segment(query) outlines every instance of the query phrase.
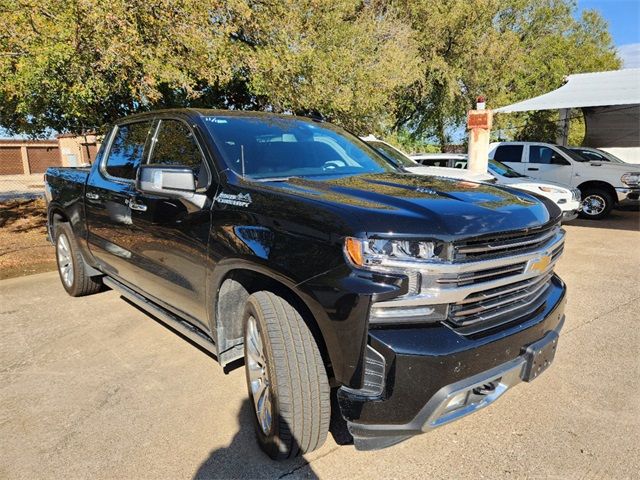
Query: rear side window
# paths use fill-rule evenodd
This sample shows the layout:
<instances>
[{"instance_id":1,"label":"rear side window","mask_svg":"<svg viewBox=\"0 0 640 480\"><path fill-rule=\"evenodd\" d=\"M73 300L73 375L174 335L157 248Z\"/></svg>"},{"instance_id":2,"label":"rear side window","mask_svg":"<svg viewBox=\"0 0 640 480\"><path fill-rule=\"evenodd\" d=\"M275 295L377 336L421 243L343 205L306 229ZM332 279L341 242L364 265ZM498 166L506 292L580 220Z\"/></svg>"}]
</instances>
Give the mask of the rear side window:
<instances>
[{"instance_id":1,"label":"rear side window","mask_svg":"<svg viewBox=\"0 0 640 480\"><path fill-rule=\"evenodd\" d=\"M498 146L494 154L493 159L502 162L521 162L522 160L523 145L502 145Z\"/></svg>"},{"instance_id":2,"label":"rear side window","mask_svg":"<svg viewBox=\"0 0 640 480\"><path fill-rule=\"evenodd\" d=\"M208 183L208 171L204 163L204 159L200 149L189 127L183 122L176 120L162 120L159 127L151 153L149 160L150 164L187 166L192 169L197 180L197 188L205 187Z\"/></svg>"},{"instance_id":3,"label":"rear side window","mask_svg":"<svg viewBox=\"0 0 640 480\"><path fill-rule=\"evenodd\" d=\"M110 148L106 164L105 170L107 174L113 177L129 180L134 180L136 177L137 170L142 161L144 152L145 145L151 126L151 121L145 121L122 125L118 127Z\"/></svg>"}]
</instances>

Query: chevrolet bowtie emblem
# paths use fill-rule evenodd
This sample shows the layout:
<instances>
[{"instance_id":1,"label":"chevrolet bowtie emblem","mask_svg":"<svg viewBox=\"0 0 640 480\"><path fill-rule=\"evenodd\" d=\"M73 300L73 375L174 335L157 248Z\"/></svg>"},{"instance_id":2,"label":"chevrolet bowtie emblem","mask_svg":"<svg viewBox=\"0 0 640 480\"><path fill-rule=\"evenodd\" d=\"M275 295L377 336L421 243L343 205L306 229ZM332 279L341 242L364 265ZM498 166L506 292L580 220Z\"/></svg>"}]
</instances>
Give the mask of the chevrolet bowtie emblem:
<instances>
[{"instance_id":1,"label":"chevrolet bowtie emblem","mask_svg":"<svg viewBox=\"0 0 640 480\"><path fill-rule=\"evenodd\" d=\"M551 261L551 257L549 255L545 255L535 260L531 263L530 270L533 271L538 271L539 273L543 273L548 267Z\"/></svg>"}]
</instances>

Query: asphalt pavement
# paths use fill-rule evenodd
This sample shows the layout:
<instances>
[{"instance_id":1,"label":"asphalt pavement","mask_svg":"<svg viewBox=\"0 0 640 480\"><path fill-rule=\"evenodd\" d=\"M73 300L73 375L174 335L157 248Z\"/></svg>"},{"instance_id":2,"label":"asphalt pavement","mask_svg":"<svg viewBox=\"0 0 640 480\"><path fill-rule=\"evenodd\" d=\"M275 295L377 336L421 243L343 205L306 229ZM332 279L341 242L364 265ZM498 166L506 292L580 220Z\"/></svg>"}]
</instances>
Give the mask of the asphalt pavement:
<instances>
[{"instance_id":1,"label":"asphalt pavement","mask_svg":"<svg viewBox=\"0 0 640 480\"><path fill-rule=\"evenodd\" d=\"M191 478L422 478L594 478L638 478L640 470L640 232L639 212L617 212L606 222L575 221L568 225L565 253L556 270L568 285L567 318L554 364L534 383L521 384L488 408L462 420L380 452L357 452L352 445L337 445L331 436L321 449L294 461L275 463L262 454L254 440L242 368L225 375L213 359L111 291L80 299L68 298L54 272L0 281L0 479L66 478L186 479Z\"/></svg>"}]
</instances>

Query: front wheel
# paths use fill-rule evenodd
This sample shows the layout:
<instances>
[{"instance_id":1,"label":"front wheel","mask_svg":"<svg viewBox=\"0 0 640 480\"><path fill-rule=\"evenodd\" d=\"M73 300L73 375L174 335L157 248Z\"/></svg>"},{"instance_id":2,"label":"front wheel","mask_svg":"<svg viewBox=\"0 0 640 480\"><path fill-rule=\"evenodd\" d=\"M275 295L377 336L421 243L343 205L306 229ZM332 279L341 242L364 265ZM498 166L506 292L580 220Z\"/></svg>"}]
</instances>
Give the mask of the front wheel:
<instances>
[{"instance_id":1,"label":"front wheel","mask_svg":"<svg viewBox=\"0 0 640 480\"><path fill-rule=\"evenodd\" d=\"M248 298L244 314L245 371L257 437L261 448L273 459L280 460L293 457L319 448L325 441L329 426L330 414L330 392L326 372L319 349L310 331L298 311L284 299L270 292L262 291L253 294Z\"/></svg>"},{"instance_id":2,"label":"front wheel","mask_svg":"<svg viewBox=\"0 0 640 480\"><path fill-rule=\"evenodd\" d=\"M581 218L594 219L601 219L608 216L614 205L614 200L610 193L603 189L595 188L587 188L582 193L582 208L580 214Z\"/></svg>"}]
</instances>

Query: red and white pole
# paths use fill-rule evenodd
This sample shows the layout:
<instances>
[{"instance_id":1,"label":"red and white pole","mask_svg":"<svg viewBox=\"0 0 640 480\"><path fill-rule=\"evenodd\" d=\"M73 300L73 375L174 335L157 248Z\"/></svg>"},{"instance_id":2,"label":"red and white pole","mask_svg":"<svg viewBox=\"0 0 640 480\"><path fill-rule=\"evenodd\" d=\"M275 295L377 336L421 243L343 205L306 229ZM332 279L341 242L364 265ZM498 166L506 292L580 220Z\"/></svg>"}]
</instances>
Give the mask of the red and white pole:
<instances>
[{"instance_id":1,"label":"red and white pole","mask_svg":"<svg viewBox=\"0 0 640 480\"><path fill-rule=\"evenodd\" d=\"M481 96L477 98L476 109L468 111L467 122L467 127L469 132L468 153L468 164L467 168L471 171L478 173L487 173L488 167L488 157L490 134L493 114L491 110L485 110L486 100Z\"/></svg>"}]
</instances>

